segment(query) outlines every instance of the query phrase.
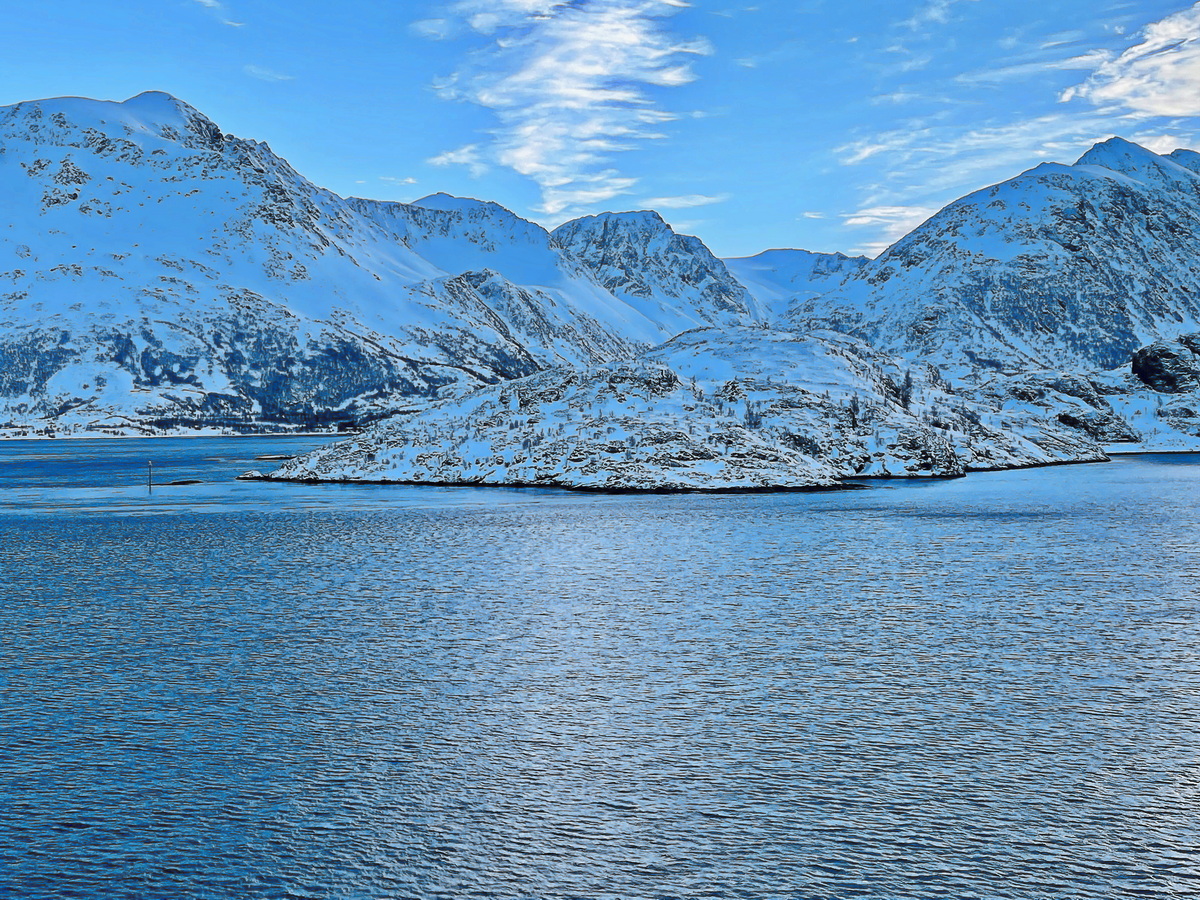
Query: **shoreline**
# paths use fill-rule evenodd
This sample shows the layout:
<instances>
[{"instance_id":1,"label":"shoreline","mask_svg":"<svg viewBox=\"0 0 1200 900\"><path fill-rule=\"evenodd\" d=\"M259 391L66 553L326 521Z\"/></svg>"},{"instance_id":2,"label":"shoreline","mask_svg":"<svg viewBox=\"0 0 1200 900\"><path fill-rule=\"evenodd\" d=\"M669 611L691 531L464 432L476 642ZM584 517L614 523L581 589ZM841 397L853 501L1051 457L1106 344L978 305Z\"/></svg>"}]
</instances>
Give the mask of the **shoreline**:
<instances>
[{"instance_id":1,"label":"shoreline","mask_svg":"<svg viewBox=\"0 0 1200 900\"><path fill-rule=\"evenodd\" d=\"M953 475L907 475L885 474L847 476L833 485L782 486L657 487L612 487L527 483L502 483L459 481L436 481L331 478L282 478L262 473L252 475L248 472L236 477L238 481L312 485L353 485L461 488L480 488L526 490L530 489L620 495L813 493L847 490L869 490L878 482L921 483L966 479L971 475L1039 469L1064 466L1104 464L1113 461L1108 457L1099 459L1060 460L1019 465L1000 466L986 469L968 467L964 473Z\"/></svg>"},{"instance_id":2,"label":"shoreline","mask_svg":"<svg viewBox=\"0 0 1200 900\"><path fill-rule=\"evenodd\" d=\"M425 487L438 488L476 488L522 490L539 490L620 495L717 494L808 493L867 489L868 486L843 482L826 485L779 486L669 487L611 487L529 483L504 483L457 481L434 482L409 480L319 479L278 478L267 475L248 477L244 474L236 477L237 481L311 485L352 485Z\"/></svg>"},{"instance_id":3,"label":"shoreline","mask_svg":"<svg viewBox=\"0 0 1200 900\"><path fill-rule=\"evenodd\" d=\"M1123 449L1118 450L1105 448L1105 452L1111 457L1116 456L1132 456L1153 455L1176 454L1200 454L1200 447L1193 448L1175 447L1170 448L1125 450Z\"/></svg>"},{"instance_id":4,"label":"shoreline","mask_svg":"<svg viewBox=\"0 0 1200 900\"><path fill-rule=\"evenodd\" d=\"M182 433L152 434L80 434L76 433L52 435L17 435L0 433L0 441L73 441L96 440L137 440L215 438L226 439L249 438L327 437L333 440L356 437L363 432L281 432L223 433L196 432Z\"/></svg>"}]
</instances>

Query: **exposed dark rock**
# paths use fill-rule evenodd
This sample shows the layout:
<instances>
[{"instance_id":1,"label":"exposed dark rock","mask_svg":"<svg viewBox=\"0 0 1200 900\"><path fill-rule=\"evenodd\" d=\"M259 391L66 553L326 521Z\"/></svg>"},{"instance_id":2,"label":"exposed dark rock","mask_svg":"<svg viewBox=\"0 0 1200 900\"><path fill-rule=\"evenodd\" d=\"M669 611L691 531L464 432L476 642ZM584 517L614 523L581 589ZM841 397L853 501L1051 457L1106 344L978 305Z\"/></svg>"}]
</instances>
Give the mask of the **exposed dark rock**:
<instances>
[{"instance_id":1,"label":"exposed dark rock","mask_svg":"<svg viewBox=\"0 0 1200 900\"><path fill-rule=\"evenodd\" d=\"M1183 393L1200 387L1200 345L1200 334L1183 335L1175 341L1161 340L1141 348L1134 353L1132 363L1132 373L1146 385L1161 393Z\"/></svg>"},{"instance_id":2,"label":"exposed dark rock","mask_svg":"<svg viewBox=\"0 0 1200 900\"><path fill-rule=\"evenodd\" d=\"M1079 429L1102 443L1136 442L1141 439L1140 434L1123 419L1111 413L1106 413L1098 410L1092 411L1075 410L1061 412L1055 417L1057 421L1069 427Z\"/></svg>"}]
</instances>

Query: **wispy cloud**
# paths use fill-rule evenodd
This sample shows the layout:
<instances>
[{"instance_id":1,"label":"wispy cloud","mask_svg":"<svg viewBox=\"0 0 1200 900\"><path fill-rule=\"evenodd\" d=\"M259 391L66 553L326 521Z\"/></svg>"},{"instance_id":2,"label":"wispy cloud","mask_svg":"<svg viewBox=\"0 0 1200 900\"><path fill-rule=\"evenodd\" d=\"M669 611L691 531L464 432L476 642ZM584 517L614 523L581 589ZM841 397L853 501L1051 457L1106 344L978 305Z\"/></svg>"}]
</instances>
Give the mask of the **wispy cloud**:
<instances>
[{"instance_id":1,"label":"wispy cloud","mask_svg":"<svg viewBox=\"0 0 1200 900\"><path fill-rule=\"evenodd\" d=\"M878 252L918 222L906 219L899 211L910 210L914 218L984 185L1007 179L1042 161L1072 162L1095 143L1119 133L1155 150L1191 145L1193 135L1164 131L1138 133L1138 122L1101 111L1064 111L1060 113L964 130L954 123L912 121L905 127L846 144L835 151L843 164L869 166L870 179L863 187L862 209L843 218L843 223L854 228L872 229L876 234L859 248L862 252Z\"/></svg>"},{"instance_id":2,"label":"wispy cloud","mask_svg":"<svg viewBox=\"0 0 1200 900\"><path fill-rule=\"evenodd\" d=\"M662 136L659 128L677 116L660 107L654 95L658 89L684 85L695 78L688 61L711 50L704 41L682 39L669 31L668 17L688 5L684 0L592 0L586 3L557 0L462 0L451 7L447 28L462 27L494 37L487 48L474 54L437 88L442 97L470 102L494 111L497 122L490 143L469 145L434 157L435 165L464 164L481 173L489 162L507 167L533 180L542 190L541 212L556 218L629 192L637 182L614 167L615 155Z\"/></svg>"},{"instance_id":3,"label":"wispy cloud","mask_svg":"<svg viewBox=\"0 0 1200 900\"><path fill-rule=\"evenodd\" d=\"M729 199L729 194L713 195L690 194L688 195L658 197L641 200L641 204L653 209L682 209L695 208L724 202Z\"/></svg>"},{"instance_id":4,"label":"wispy cloud","mask_svg":"<svg viewBox=\"0 0 1200 900\"><path fill-rule=\"evenodd\" d=\"M927 98L917 92L905 90L899 90L888 93L876 95L870 98L871 105L897 104L906 103Z\"/></svg>"},{"instance_id":5,"label":"wispy cloud","mask_svg":"<svg viewBox=\"0 0 1200 900\"><path fill-rule=\"evenodd\" d=\"M852 251L876 255L926 220L938 210L933 207L895 205L870 207L842 216L845 226L853 228L870 228L876 239L862 244Z\"/></svg>"},{"instance_id":6,"label":"wispy cloud","mask_svg":"<svg viewBox=\"0 0 1200 900\"><path fill-rule=\"evenodd\" d=\"M1082 84L1069 89L1062 94L1062 100L1084 99L1095 104L1115 104L1132 113L1147 116L1175 117L1200 115L1200 2L1191 7L1146 26L1138 36L1140 41L1119 54L1109 55L1101 60L1090 77Z\"/></svg>"},{"instance_id":7,"label":"wispy cloud","mask_svg":"<svg viewBox=\"0 0 1200 900\"><path fill-rule=\"evenodd\" d=\"M392 185L401 185L408 186L418 184L417 179L410 177L386 176L379 176L379 180Z\"/></svg>"},{"instance_id":8,"label":"wispy cloud","mask_svg":"<svg viewBox=\"0 0 1200 900\"><path fill-rule=\"evenodd\" d=\"M963 2L977 2L977 0L924 0L910 17L899 24L916 31L931 25L944 24L950 21L953 7Z\"/></svg>"},{"instance_id":9,"label":"wispy cloud","mask_svg":"<svg viewBox=\"0 0 1200 900\"><path fill-rule=\"evenodd\" d=\"M895 95L880 95L875 103L914 100L915 115L836 146L833 155L844 165L862 168L860 210L841 217L845 226L871 238L860 249L878 253L929 211L982 186L1008 178L1043 161L1072 162L1093 144L1119 134L1158 152L1195 144L1200 113L1200 2L1190 1L1188 8L1150 24L1128 28L1131 36L1119 41L1125 50L1087 49L1076 30L1038 35L1035 24L999 37L996 43L1008 53L988 68L965 72L942 84L941 100L934 106L935 92L921 84L919 98L909 97L912 89L900 84ZM907 26L934 25L956 15L954 2L928 2L902 24ZM1010 113L994 101L998 91L1012 91L1018 83L1033 93L1027 114ZM927 47L904 37L887 49L903 58L914 53L904 46ZM980 106L980 99L991 106L991 116L981 119L963 113L968 106ZM1109 6L1123 17L1136 14L1136 3ZM1101 28L1110 35L1118 33L1124 20L1110 19ZM1063 93L1062 85L1081 82Z\"/></svg>"},{"instance_id":10,"label":"wispy cloud","mask_svg":"<svg viewBox=\"0 0 1200 900\"><path fill-rule=\"evenodd\" d=\"M226 6L218 0L193 0L198 4L205 9L219 21L225 25L233 27L241 27L244 23L232 20Z\"/></svg>"},{"instance_id":11,"label":"wispy cloud","mask_svg":"<svg viewBox=\"0 0 1200 900\"><path fill-rule=\"evenodd\" d=\"M442 153L427 160L427 162L435 166L448 166L457 165L467 167L473 177L479 177L489 172L489 165L484 161L481 149L476 143Z\"/></svg>"},{"instance_id":12,"label":"wispy cloud","mask_svg":"<svg viewBox=\"0 0 1200 900\"><path fill-rule=\"evenodd\" d=\"M433 40L446 40L458 34L460 30L459 26L453 20L446 18L430 18L411 23L409 29L414 33L422 37Z\"/></svg>"},{"instance_id":13,"label":"wispy cloud","mask_svg":"<svg viewBox=\"0 0 1200 900\"><path fill-rule=\"evenodd\" d=\"M797 40L788 40L772 48L748 57L737 59L735 63L745 68L755 68L798 56L803 52L803 44Z\"/></svg>"},{"instance_id":14,"label":"wispy cloud","mask_svg":"<svg viewBox=\"0 0 1200 900\"><path fill-rule=\"evenodd\" d=\"M263 81L276 83L294 80L294 76L278 72L262 67L255 65L246 65L243 70L246 74Z\"/></svg>"},{"instance_id":15,"label":"wispy cloud","mask_svg":"<svg viewBox=\"0 0 1200 900\"><path fill-rule=\"evenodd\" d=\"M953 123L911 121L902 128L879 134L835 148L835 152L845 166L871 162L880 176L882 186L873 192L870 203L907 203L915 195L969 189L980 186L995 175L1011 176L1021 169L1047 159L1070 161L1097 141L1113 136L1114 118L1100 113L1082 115L1065 112L1007 123L987 125L965 130Z\"/></svg>"},{"instance_id":16,"label":"wispy cloud","mask_svg":"<svg viewBox=\"0 0 1200 900\"><path fill-rule=\"evenodd\" d=\"M1007 65L965 73L957 76L956 81L965 84L978 84L997 83L1041 76L1051 71L1092 70L1107 57L1102 51L1089 51L1084 53L1063 58L1052 58Z\"/></svg>"}]
</instances>

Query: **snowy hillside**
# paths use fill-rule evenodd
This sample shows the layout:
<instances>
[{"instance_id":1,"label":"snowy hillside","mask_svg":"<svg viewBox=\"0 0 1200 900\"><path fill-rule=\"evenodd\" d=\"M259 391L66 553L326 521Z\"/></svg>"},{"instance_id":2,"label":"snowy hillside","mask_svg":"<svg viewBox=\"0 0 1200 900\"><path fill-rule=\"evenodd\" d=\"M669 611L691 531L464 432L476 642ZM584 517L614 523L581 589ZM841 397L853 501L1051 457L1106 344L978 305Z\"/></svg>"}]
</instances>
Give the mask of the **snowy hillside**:
<instances>
[{"instance_id":1,"label":"snowy hillside","mask_svg":"<svg viewBox=\"0 0 1200 900\"><path fill-rule=\"evenodd\" d=\"M204 426L239 429L354 425L402 404L520 376L557 364L582 365L620 357L677 333L681 321L736 321L728 297L659 272L653 295L672 297L672 308L614 295L593 276L593 261L575 259L540 228L495 205L436 196L411 206L341 198L308 182L264 144L225 135L212 121L176 98L152 91L119 104L74 98L30 102L0 109L0 191L6 200L0 224L0 430L104 428L131 431ZM706 266L711 255L697 242L690 246Z\"/></svg>"},{"instance_id":2,"label":"snowy hillside","mask_svg":"<svg viewBox=\"0 0 1200 900\"><path fill-rule=\"evenodd\" d=\"M877 347L934 363L977 398L1049 416L1104 441L1136 442L1144 448L1200 448L1195 402L1167 396L1132 374L1133 356L1140 347L1200 330L1200 154L1180 149L1164 157L1116 137L1094 147L1074 165L1045 164L953 203L820 297L797 296L784 318L795 327L830 327L862 337Z\"/></svg>"},{"instance_id":3,"label":"snowy hillside","mask_svg":"<svg viewBox=\"0 0 1200 900\"><path fill-rule=\"evenodd\" d=\"M830 487L845 477L872 475L961 475L964 471L1104 459L1098 445L1075 431L1027 414L999 410L957 397L932 369L906 366L840 334L804 335L747 328L692 330L635 359L581 370L555 369L486 389L381 423L361 435L291 461L265 478L291 480L540 485L590 489L675 490Z\"/></svg>"},{"instance_id":4,"label":"snowy hillside","mask_svg":"<svg viewBox=\"0 0 1200 900\"><path fill-rule=\"evenodd\" d=\"M952 203L819 299L799 299L787 316L795 326L821 325L854 332L882 349L914 353L955 370L983 367L1012 372L1035 369L1100 370L1128 365L1134 350L1155 340L1197 330L1200 319L1200 156L1187 150L1161 156L1117 137L1094 147L1074 165L1046 164Z\"/></svg>"},{"instance_id":5,"label":"snowy hillside","mask_svg":"<svg viewBox=\"0 0 1200 900\"><path fill-rule=\"evenodd\" d=\"M813 299L834 289L870 260L866 256L849 257L840 253L818 253L797 249L772 249L750 257L725 259L724 263L729 271L749 292L769 320L776 321L782 318L792 304L798 301Z\"/></svg>"}]
</instances>

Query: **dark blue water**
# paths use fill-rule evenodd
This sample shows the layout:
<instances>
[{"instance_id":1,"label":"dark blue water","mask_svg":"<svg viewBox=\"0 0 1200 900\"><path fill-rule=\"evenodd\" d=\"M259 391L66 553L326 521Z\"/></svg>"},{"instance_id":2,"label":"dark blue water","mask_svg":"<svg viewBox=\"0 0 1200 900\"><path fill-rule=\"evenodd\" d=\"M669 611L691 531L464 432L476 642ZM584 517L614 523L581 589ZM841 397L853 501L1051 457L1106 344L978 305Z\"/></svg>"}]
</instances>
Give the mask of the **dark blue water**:
<instances>
[{"instance_id":1,"label":"dark blue water","mask_svg":"<svg viewBox=\"0 0 1200 900\"><path fill-rule=\"evenodd\" d=\"M1200 458L1151 457L828 494L627 497L527 491L231 483L262 452L290 452L314 441L271 439L0 443L0 894L7 897L200 898L1194 897L1200 885ZM145 491L145 460L164 478L205 478L205 484Z\"/></svg>"}]
</instances>

